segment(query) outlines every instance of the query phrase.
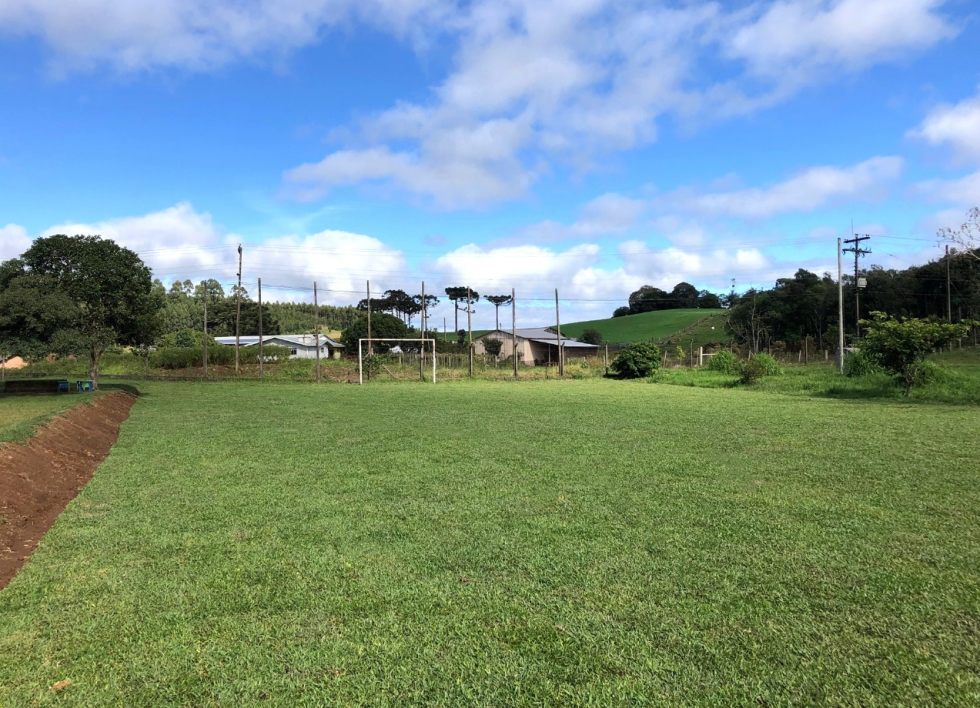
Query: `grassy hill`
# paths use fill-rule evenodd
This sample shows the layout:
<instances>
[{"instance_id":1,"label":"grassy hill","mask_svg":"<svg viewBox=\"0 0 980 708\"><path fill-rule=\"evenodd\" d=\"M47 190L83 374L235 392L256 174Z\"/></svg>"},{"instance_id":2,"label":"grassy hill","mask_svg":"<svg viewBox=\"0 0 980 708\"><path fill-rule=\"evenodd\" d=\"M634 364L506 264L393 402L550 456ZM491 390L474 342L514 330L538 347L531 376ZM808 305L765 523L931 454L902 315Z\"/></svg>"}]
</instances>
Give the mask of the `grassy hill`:
<instances>
[{"instance_id":1,"label":"grassy hill","mask_svg":"<svg viewBox=\"0 0 980 708\"><path fill-rule=\"evenodd\" d=\"M696 334L696 340L708 337L703 341L716 341L726 338L723 331L725 309L676 309L650 312L622 317L563 324L562 334L577 338L585 329L592 328L598 330L606 342L629 342L653 339L658 341L683 335L686 341L691 341L687 334Z\"/></svg>"}]
</instances>

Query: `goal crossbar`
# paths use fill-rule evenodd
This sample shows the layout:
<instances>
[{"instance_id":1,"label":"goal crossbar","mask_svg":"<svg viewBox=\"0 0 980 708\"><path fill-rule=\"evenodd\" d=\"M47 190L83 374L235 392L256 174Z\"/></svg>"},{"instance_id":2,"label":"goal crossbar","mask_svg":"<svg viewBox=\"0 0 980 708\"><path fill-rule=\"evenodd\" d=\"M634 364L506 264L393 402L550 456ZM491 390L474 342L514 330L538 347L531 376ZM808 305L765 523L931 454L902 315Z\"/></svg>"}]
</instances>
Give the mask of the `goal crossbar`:
<instances>
[{"instance_id":1,"label":"goal crossbar","mask_svg":"<svg viewBox=\"0 0 980 708\"><path fill-rule=\"evenodd\" d=\"M432 383L436 383L436 340L432 338L360 338L358 341L358 354L359 384L363 386L363 342L404 342L409 343L422 344L421 356L425 356L425 343L431 343L432 353Z\"/></svg>"}]
</instances>

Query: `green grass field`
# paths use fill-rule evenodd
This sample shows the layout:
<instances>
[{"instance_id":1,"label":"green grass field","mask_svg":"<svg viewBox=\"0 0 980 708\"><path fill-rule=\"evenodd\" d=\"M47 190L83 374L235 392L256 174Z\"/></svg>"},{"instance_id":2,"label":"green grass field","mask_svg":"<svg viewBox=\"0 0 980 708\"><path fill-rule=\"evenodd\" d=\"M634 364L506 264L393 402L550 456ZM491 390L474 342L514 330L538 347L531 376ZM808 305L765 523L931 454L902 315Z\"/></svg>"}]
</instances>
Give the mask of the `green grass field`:
<instances>
[{"instance_id":1,"label":"green grass field","mask_svg":"<svg viewBox=\"0 0 980 708\"><path fill-rule=\"evenodd\" d=\"M364 705L976 706L980 701L980 444L977 407L818 398L744 389L710 389L593 379L581 381L394 383L365 386L289 384L147 384L112 453L0 598L0 706L72 704L137 706Z\"/></svg>"},{"instance_id":2,"label":"green grass field","mask_svg":"<svg viewBox=\"0 0 980 708\"><path fill-rule=\"evenodd\" d=\"M0 395L0 442L20 442L30 437L36 427L43 424L65 410L81 403L91 401L100 394L96 393L87 394L37 395L23 396L8 396Z\"/></svg>"},{"instance_id":3,"label":"green grass field","mask_svg":"<svg viewBox=\"0 0 980 708\"><path fill-rule=\"evenodd\" d=\"M691 327L700 320L724 312L724 310L683 309L650 312L623 317L563 324L562 333L567 336L578 337L585 329L593 328L599 331L606 342L628 342L665 339ZM724 339L719 332L718 340Z\"/></svg>"}]
</instances>

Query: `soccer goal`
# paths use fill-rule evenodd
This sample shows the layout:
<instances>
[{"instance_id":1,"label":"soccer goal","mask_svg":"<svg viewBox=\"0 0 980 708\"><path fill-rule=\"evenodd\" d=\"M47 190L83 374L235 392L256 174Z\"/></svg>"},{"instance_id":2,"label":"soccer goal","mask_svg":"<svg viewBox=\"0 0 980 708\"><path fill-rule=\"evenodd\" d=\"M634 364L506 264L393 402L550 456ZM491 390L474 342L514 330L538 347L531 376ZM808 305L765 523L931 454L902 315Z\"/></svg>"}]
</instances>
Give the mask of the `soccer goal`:
<instances>
[{"instance_id":1,"label":"soccer goal","mask_svg":"<svg viewBox=\"0 0 980 708\"><path fill-rule=\"evenodd\" d=\"M431 343L432 367L431 373L432 379L432 383L436 383L436 340L429 338L420 339L420 338L362 338L358 340L358 354L359 384L363 385L363 364L364 348L363 343L368 342L402 342L417 345L421 343L422 347L420 353L424 360L426 349L426 343Z\"/></svg>"}]
</instances>

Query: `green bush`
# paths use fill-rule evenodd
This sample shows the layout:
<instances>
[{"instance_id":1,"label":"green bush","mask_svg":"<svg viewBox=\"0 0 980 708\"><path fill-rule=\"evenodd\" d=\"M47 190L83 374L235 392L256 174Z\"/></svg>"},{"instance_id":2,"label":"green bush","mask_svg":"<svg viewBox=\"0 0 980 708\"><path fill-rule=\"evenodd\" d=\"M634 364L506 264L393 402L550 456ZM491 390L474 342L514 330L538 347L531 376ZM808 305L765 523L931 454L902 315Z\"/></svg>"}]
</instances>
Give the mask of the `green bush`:
<instances>
[{"instance_id":1,"label":"green bush","mask_svg":"<svg viewBox=\"0 0 980 708\"><path fill-rule=\"evenodd\" d=\"M643 378L652 375L660 366L660 348L651 342L641 342L632 344L622 351L611 364L611 368L623 379Z\"/></svg>"},{"instance_id":2,"label":"green bush","mask_svg":"<svg viewBox=\"0 0 980 708\"><path fill-rule=\"evenodd\" d=\"M150 354L150 367L171 370L201 367L203 356L202 347L168 347L159 349ZM235 347L217 344L208 348L208 364L214 366L233 366L235 359ZM276 346L263 346L263 355L266 362L283 361L289 358L290 352L288 348ZM257 365L259 350L257 346L240 347L239 360L241 364Z\"/></svg>"},{"instance_id":3,"label":"green bush","mask_svg":"<svg viewBox=\"0 0 980 708\"><path fill-rule=\"evenodd\" d=\"M954 377L949 370L931 361L923 361L920 367L919 377L915 384L916 386L928 384L947 383L951 381Z\"/></svg>"},{"instance_id":4,"label":"green bush","mask_svg":"<svg viewBox=\"0 0 980 708\"><path fill-rule=\"evenodd\" d=\"M754 384L766 375L765 367L754 358L745 362L739 375L739 382L746 385Z\"/></svg>"},{"instance_id":5,"label":"green bush","mask_svg":"<svg viewBox=\"0 0 980 708\"><path fill-rule=\"evenodd\" d=\"M756 362L763 372L763 375L770 376L780 375L781 371L777 361L769 354L765 352L753 355L752 360Z\"/></svg>"},{"instance_id":6,"label":"green bush","mask_svg":"<svg viewBox=\"0 0 980 708\"><path fill-rule=\"evenodd\" d=\"M865 353L859 351L846 355L844 361L844 372L847 377L860 377L878 374L882 372L882 370L878 363L871 357Z\"/></svg>"},{"instance_id":7,"label":"green bush","mask_svg":"<svg viewBox=\"0 0 980 708\"><path fill-rule=\"evenodd\" d=\"M710 357L706 369L734 376L740 375L745 362L733 352L729 350L723 350L714 354Z\"/></svg>"},{"instance_id":8,"label":"green bush","mask_svg":"<svg viewBox=\"0 0 980 708\"><path fill-rule=\"evenodd\" d=\"M765 353L761 353L755 355L743 364L739 375L739 379L742 384L750 385L755 383L765 376L771 376L781 374L777 361L770 355Z\"/></svg>"}]
</instances>

